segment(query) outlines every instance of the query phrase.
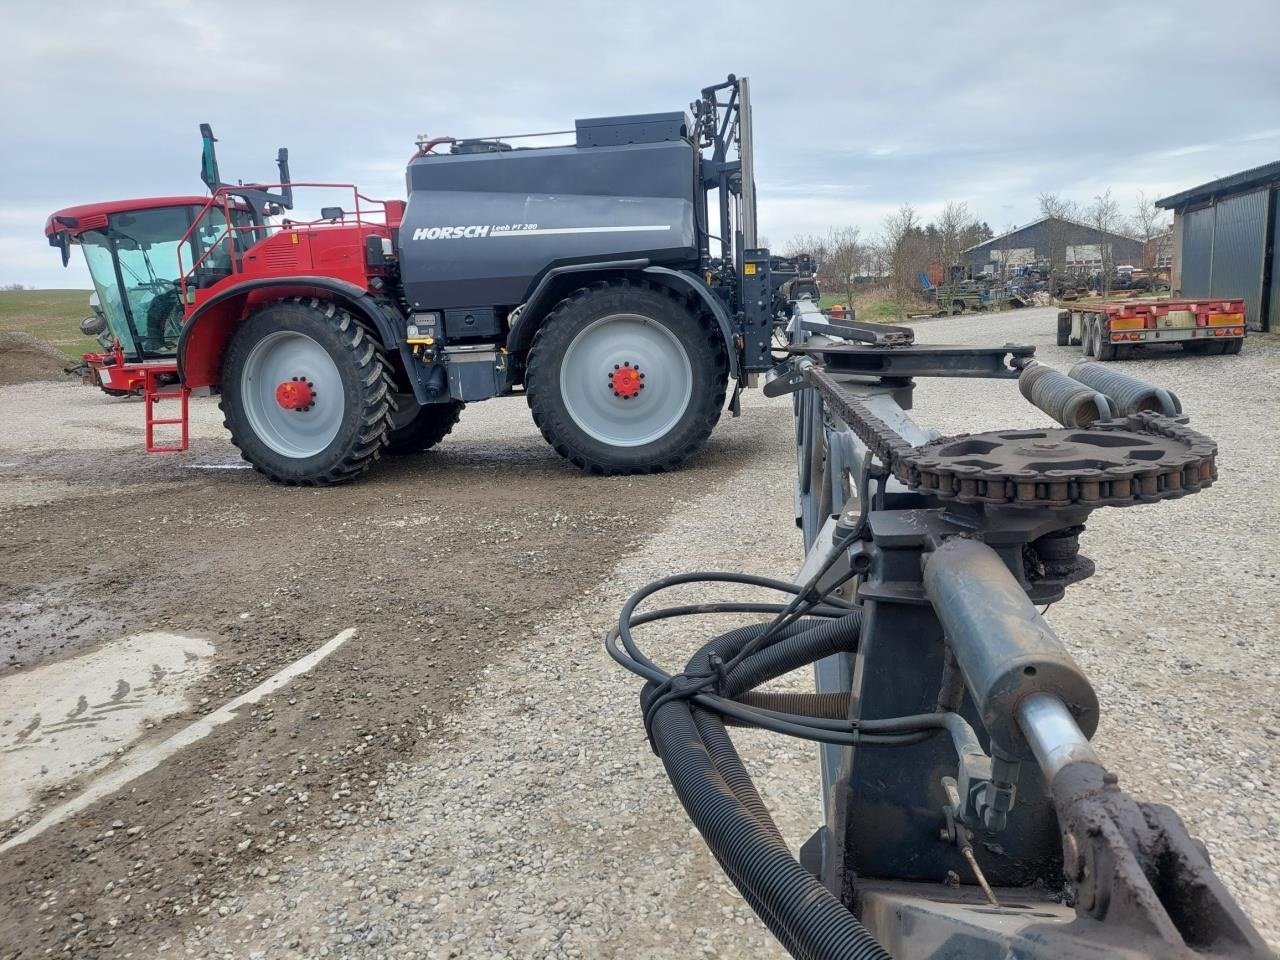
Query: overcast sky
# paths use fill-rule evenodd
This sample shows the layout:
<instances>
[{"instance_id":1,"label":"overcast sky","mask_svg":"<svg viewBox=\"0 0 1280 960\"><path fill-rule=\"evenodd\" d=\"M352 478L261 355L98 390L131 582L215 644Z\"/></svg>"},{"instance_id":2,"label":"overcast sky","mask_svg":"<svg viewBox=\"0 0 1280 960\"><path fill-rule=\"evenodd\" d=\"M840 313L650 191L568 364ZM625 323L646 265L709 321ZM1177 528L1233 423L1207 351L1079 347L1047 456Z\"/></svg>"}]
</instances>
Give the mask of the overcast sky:
<instances>
[{"instance_id":1,"label":"overcast sky","mask_svg":"<svg viewBox=\"0 0 1280 960\"><path fill-rule=\"evenodd\" d=\"M1280 157L1280 0L987 2L621 3L455 0L300 2L0 0L0 25L7 39L0 63L0 284L88 287L79 251L66 271L42 236L45 217L62 206L107 199L204 192L198 177L198 122L213 123L224 179L270 180L276 146L288 145L295 180L356 181L371 195L403 196L403 168L417 134L486 135L570 128L574 117L683 109L700 87L732 72L752 77L761 231L779 249L792 235L852 224L872 237L888 210L909 201L928 219L948 200L962 200L997 231L1035 219L1035 195L1048 190L1085 202L1109 186L1127 213L1139 188L1159 196Z\"/></svg>"}]
</instances>

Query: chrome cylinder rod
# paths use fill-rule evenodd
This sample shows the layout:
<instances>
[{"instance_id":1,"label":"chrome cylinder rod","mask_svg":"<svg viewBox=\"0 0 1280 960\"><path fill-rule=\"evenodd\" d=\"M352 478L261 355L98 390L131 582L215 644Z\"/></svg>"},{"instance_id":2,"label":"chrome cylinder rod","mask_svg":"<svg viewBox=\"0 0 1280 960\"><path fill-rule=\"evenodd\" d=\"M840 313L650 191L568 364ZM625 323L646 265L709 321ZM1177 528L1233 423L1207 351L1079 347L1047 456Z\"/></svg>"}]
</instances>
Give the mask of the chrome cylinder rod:
<instances>
[{"instance_id":1,"label":"chrome cylinder rod","mask_svg":"<svg viewBox=\"0 0 1280 960\"><path fill-rule=\"evenodd\" d=\"M1047 693L1035 693L1023 699L1016 708L1018 723L1047 781L1051 783L1058 772L1070 763L1082 761L1098 763L1098 757L1066 706L1059 698Z\"/></svg>"}]
</instances>

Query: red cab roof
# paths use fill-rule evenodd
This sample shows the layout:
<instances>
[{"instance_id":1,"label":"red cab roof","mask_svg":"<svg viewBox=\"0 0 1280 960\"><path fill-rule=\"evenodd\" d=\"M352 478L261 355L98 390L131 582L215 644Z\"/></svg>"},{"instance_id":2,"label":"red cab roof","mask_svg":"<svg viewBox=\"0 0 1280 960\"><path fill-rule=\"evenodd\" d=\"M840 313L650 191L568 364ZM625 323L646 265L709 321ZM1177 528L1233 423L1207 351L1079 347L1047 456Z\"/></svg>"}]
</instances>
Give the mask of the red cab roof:
<instances>
[{"instance_id":1,"label":"red cab roof","mask_svg":"<svg viewBox=\"0 0 1280 960\"><path fill-rule=\"evenodd\" d=\"M209 196L178 196L114 201L74 206L57 211L47 219L45 229L46 237L65 230L75 237L88 230L100 229L106 226L108 215L158 208L195 205L202 207L209 202Z\"/></svg>"}]
</instances>

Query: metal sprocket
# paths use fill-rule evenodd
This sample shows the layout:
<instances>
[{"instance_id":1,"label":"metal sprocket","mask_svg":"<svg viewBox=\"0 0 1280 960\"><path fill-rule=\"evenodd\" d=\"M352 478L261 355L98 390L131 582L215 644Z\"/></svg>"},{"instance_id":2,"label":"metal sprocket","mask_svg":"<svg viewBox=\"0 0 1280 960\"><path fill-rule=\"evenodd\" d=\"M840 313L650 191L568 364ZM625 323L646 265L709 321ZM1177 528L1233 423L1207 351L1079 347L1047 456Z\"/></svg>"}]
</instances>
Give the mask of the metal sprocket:
<instances>
[{"instance_id":1,"label":"metal sprocket","mask_svg":"<svg viewBox=\"0 0 1280 960\"><path fill-rule=\"evenodd\" d=\"M1086 429L1007 430L945 438L905 451L897 450L891 470L903 483L947 501L1024 507L1125 506L1175 498L1199 491L1216 480L1216 445L1211 439L1171 419L1152 413L1140 413L1126 418L1097 423Z\"/></svg>"}]
</instances>

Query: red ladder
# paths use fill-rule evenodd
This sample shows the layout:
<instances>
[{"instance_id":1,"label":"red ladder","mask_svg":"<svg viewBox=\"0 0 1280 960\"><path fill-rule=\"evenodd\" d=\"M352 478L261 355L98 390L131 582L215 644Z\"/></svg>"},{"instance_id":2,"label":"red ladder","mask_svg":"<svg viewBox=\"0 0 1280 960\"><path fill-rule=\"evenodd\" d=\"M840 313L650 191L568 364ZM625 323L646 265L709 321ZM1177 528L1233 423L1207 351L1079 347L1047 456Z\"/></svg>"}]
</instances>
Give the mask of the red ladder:
<instances>
[{"instance_id":1,"label":"red ladder","mask_svg":"<svg viewBox=\"0 0 1280 960\"><path fill-rule=\"evenodd\" d=\"M174 375L178 369L174 366L148 366L144 368L144 397L146 408L146 449L148 453L179 452L187 450L189 445L189 426L188 403L190 389L181 384L160 384L157 379L162 375ZM180 425L180 438L177 443L156 444L154 433L155 426ZM180 404L180 416L166 418L156 417L156 406L163 400L178 400Z\"/></svg>"}]
</instances>

